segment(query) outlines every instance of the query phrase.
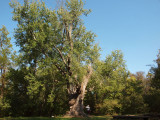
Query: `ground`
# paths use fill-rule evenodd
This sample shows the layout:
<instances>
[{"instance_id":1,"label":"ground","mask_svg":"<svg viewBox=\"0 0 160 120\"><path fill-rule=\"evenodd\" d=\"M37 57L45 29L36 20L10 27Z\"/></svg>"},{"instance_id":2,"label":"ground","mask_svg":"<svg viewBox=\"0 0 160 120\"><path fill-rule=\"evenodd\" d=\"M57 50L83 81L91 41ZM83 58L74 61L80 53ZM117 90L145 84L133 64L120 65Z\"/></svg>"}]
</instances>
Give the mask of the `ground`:
<instances>
[{"instance_id":1,"label":"ground","mask_svg":"<svg viewBox=\"0 0 160 120\"><path fill-rule=\"evenodd\" d=\"M11 118L13 117L0 118L0 120L112 120L112 117L108 116L90 116L86 118L79 118L81 117L77 118L79 117L76 118L72 117L74 118L64 117L57 117L53 118L49 117L51 118L47 117L23 117Z\"/></svg>"}]
</instances>

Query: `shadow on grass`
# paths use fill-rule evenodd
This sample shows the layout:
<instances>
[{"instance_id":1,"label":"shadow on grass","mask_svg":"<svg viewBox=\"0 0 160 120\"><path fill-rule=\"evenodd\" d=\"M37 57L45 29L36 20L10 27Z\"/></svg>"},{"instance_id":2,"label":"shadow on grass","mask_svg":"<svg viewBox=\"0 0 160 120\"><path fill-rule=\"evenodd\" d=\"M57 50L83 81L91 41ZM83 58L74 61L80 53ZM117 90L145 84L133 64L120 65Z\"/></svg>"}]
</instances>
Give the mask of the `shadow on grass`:
<instances>
[{"instance_id":1,"label":"shadow on grass","mask_svg":"<svg viewBox=\"0 0 160 120\"><path fill-rule=\"evenodd\" d=\"M80 118L75 118L77 117L73 118L75 117L71 118L66 118L58 117L54 118L44 117L24 117L10 118L0 118L0 120L112 120L111 117L105 116L92 116L94 117Z\"/></svg>"}]
</instances>

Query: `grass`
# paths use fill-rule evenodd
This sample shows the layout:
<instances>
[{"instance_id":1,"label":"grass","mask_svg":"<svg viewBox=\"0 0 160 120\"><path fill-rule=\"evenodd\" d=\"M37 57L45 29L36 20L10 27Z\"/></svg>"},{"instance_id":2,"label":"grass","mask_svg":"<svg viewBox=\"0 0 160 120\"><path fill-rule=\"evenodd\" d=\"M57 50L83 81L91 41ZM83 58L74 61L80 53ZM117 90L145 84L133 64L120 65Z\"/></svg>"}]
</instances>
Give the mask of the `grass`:
<instances>
[{"instance_id":1,"label":"grass","mask_svg":"<svg viewBox=\"0 0 160 120\"><path fill-rule=\"evenodd\" d=\"M0 120L112 120L111 117L107 116L91 116L93 117L83 118L73 118L75 117L71 118L59 117L52 118L50 117L51 118L47 117L21 117L11 118L13 117L0 118Z\"/></svg>"}]
</instances>

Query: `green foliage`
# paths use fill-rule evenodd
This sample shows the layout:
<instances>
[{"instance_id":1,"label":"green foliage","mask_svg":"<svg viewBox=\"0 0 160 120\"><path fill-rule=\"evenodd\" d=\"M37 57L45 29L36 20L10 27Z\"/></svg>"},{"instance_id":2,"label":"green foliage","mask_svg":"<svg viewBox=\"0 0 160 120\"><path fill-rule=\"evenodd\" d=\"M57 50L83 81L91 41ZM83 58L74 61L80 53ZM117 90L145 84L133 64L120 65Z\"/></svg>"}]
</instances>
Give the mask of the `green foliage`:
<instances>
[{"instance_id":1,"label":"green foliage","mask_svg":"<svg viewBox=\"0 0 160 120\"><path fill-rule=\"evenodd\" d=\"M146 96L145 94L145 102L148 104L149 108L149 112L155 114L156 114L160 113L159 107L160 109L160 102L159 104L160 98L160 90L152 89L151 88L149 92Z\"/></svg>"},{"instance_id":2,"label":"green foliage","mask_svg":"<svg viewBox=\"0 0 160 120\"><path fill-rule=\"evenodd\" d=\"M27 70L24 68L20 69L22 70L18 70L10 69L8 75L7 74L7 79L9 79L9 82L7 88L7 93L6 97L9 101L9 103L11 107L9 110L9 115L13 116L17 116L21 115L26 116L26 115L28 112L30 108L29 102L30 104L31 100L30 102L29 97L26 93L27 93L28 80L27 82L24 78L27 73L28 75L28 70ZM18 102L18 106L17 104Z\"/></svg>"},{"instance_id":3,"label":"green foliage","mask_svg":"<svg viewBox=\"0 0 160 120\"><path fill-rule=\"evenodd\" d=\"M96 113L103 114L103 115L106 114L112 115L117 113L120 108L121 108L121 104L119 104L119 100L113 99L105 99L102 104L97 104L96 107Z\"/></svg>"},{"instance_id":4,"label":"green foliage","mask_svg":"<svg viewBox=\"0 0 160 120\"><path fill-rule=\"evenodd\" d=\"M40 75L35 77L28 72L30 71L24 68L22 68L19 70L10 69L10 71L8 75L8 79L10 79L10 81L8 85L7 100L11 101L9 102L11 106L9 110L11 116L40 116L38 115L49 116L59 114L64 114L68 105L66 101L67 101L66 89L62 89L62 87L61 83L56 83L56 79L57 78L53 77L57 73L52 70L51 69L48 73L46 78L44 71L46 71L46 69L41 72L38 71L37 73L41 74L41 78ZM19 105L17 107L17 101ZM47 79L48 76L49 79Z\"/></svg>"},{"instance_id":5,"label":"green foliage","mask_svg":"<svg viewBox=\"0 0 160 120\"><path fill-rule=\"evenodd\" d=\"M89 99L93 98L90 102L86 100L85 102L86 105L91 103L92 102L95 104L93 105L89 105L92 106L93 110L92 112L96 114L109 114L120 113L121 105L119 99L122 95L122 91L125 87L126 80L128 76L128 72L126 68L125 62L123 59L123 55L121 51L118 50L114 51L113 50L112 54L107 56L105 62L99 61L96 62L94 67L95 69L95 71L90 82L88 86L89 87L88 90L92 92L87 92L86 98Z\"/></svg>"},{"instance_id":6,"label":"green foliage","mask_svg":"<svg viewBox=\"0 0 160 120\"><path fill-rule=\"evenodd\" d=\"M150 80L150 84L149 89L145 97L146 104L147 102L149 106L149 112L154 113L160 113L160 108L159 110L160 105L160 101L159 103L160 97L160 51L157 56L157 57L156 61L155 59L156 65L155 67L151 67L149 76Z\"/></svg>"},{"instance_id":7,"label":"green foliage","mask_svg":"<svg viewBox=\"0 0 160 120\"><path fill-rule=\"evenodd\" d=\"M102 75L104 78L104 85L103 89L104 87L108 93L108 97L112 99L119 98L120 95L121 97L121 92L123 89L126 81L127 75L128 77L128 72L126 68L125 61L123 59L123 55L121 51L117 50L115 51L113 51L111 55L107 56L103 67L102 69L103 69Z\"/></svg>"},{"instance_id":8,"label":"green foliage","mask_svg":"<svg viewBox=\"0 0 160 120\"><path fill-rule=\"evenodd\" d=\"M82 0L74 0L66 1L64 6L61 7L57 10L51 10L47 8L44 2L37 1L33 1L25 0L23 6L18 2L13 1L9 4L13 9L13 20L18 22L17 28L15 30L15 35L16 43L20 48L21 56L21 60L20 64L27 68L28 68L29 73L23 77L28 81L27 90L27 94L32 101L37 104L31 104L31 107L37 109L40 107L44 109L35 111L34 115L41 114L52 114L63 113L67 109L68 105L63 105L68 101L66 88L69 89L73 87L80 87L82 81L87 72L87 66L94 63L98 59L99 55L98 51L99 51L98 45L94 43L95 34L90 31L87 31L81 19L81 15L87 15L90 11L83 8L83 4ZM59 99L61 107L62 105L67 107L63 108L58 108L56 104ZM46 108L53 109L46 113ZM56 108L58 110L53 110Z\"/></svg>"},{"instance_id":9,"label":"green foliage","mask_svg":"<svg viewBox=\"0 0 160 120\"><path fill-rule=\"evenodd\" d=\"M86 96L84 100L84 105L90 105L92 114L134 114L145 113L149 106L151 112L159 112L160 88L160 54L156 61L158 67L153 67L150 74L147 75L147 82L143 72L137 72L136 75L130 74L126 67L125 61L123 58L123 54L120 50L116 50L106 57L105 61L99 60L99 51L100 49L94 40L96 36L93 32L87 31L82 20L82 15L87 16L91 11L83 8L84 4L82 0L66 0L65 4L57 10L48 9L43 1L36 1L24 0L24 4L22 6L19 2L13 1L9 4L13 9L13 20L17 22L17 28L15 28L15 33L16 45L20 47L19 54L12 53L12 46L8 37L8 32L4 25L0 31L0 71L1 69L0 78L0 116L41 116L64 115L69 109L68 101L70 100L69 91L74 88L81 88L81 84L85 75L89 72L87 68L90 64L94 70L86 90ZM101 118L92 118L96 120Z\"/></svg>"},{"instance_id":10,"label":"green foliage","mask_svg":"<svg viewBox=\"0 0 160 120\"><path fill-rule=\"evenodd\" d=\"M20 50L23 54L23 59L22 59L25 63L29 63L32 67L34 66L35 68L35 64L43 58L43 54L45 53L49 46L48 45L50 41L48 41L48 34L50 34L50 28L48 27L49 15L54 16L54 10L53 12L46 8L44 3L38 2L33 2L31 3L27 0L25 2L24 0L24 5L21 6L20 3L16 2L11 2L10 5L13 9L14 7L13 16L13 20L18 22L18 28L16 28L15 32L16 46L17 44L20 48Z\"/></svg>"},{"instance_id":11,"label":"green foliage","mask_svg":"<svg viewBox=\"0 0 160 120\"><path fill-rule=\"evenodd\" d=\"M144 81L136 79L137 78L133 75L130 75L130 76L127 80L125 84L125 87L123 91L122 90L122 95L120 101L120 102L122 105L121 112L124 114L139 114L147 112L147 105L144 101L143 94L143 86L142 82Z\"/></svg>"},{"instance_id":12,"label":"green foliage","mask_svg":"<svg viewBox=\"0 0 160 120\"><path fill-rule=\"evenodd\" d=\"M12 45L10 42L11 38L8 37L9 32L7 30L5 26L3 26L0 30L0 69L4 69L4 68L9 66L10 64L11 55Z\"/></svg>"},{"instance_id":13,"label":"green foliage","mask_svg":"<svg viewBox=\"0 0 160 120\"><path fill-rule=\"evenodd\" d=\"M10 106L8 98L7 100L6 97L2 97L4 98L0 98L0 111L1 109L0 117L6 116L10 115L8 113L11 106Z\"/></svg>"},{"instance_id":14,"label":"green foliage","mask_svg":"<svg viewBox=\"0 0 160 120\"><path fill-rule=\"evenodd\" d=\"M152 67L150 71L151 71L152 74L154 74L154 76L152 80L151 81L151 87L152 87L158 90L159 88L160 90L160 51L158 55L157 56L157 57L156 61L155 61L157 65L155 66L157 67Z\"/></svg>"},{"instance_id":15,"label":"green foliage","mask_svg":"<svg viewBox=\"0 0 160 120\"><path fill-rule=\"evenodd\" d=\"M12 51L11 53L12 48L12 44L10 43L10 39L12 39L8 37L9 32L7 30L5 26L3 26L0 30L0 112L1 110L0 116L8 115L8 112L7 114L9 107L10 109L10 105L8 99L6 99L7 86L8 80L6 77L8 70L8 69L11 65Z\"/></svg>"}]
</instances>

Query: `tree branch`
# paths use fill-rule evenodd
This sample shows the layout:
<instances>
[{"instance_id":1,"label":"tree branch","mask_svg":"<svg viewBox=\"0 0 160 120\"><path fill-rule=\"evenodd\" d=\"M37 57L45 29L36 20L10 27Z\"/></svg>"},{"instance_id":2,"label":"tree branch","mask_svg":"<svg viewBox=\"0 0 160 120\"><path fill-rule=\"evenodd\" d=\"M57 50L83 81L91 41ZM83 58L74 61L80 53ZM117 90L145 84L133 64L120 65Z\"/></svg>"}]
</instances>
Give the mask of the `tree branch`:
<instances>
[{"instance_id":1,"label":"tree branch","mask_svg":"<svg viewBox=\"0 0 160 120\"><path fill-rule=\"evenodd\" d=\"M55 64L55 65L60 72L64 75L66 75L66 72L57 64Z\"/></svg>"},{"instance_id":2,"label":"tree branch","mask_svg":"<svg viewBox=\"0 0 160 120\"><path fill-rule=\"evenodd\" d=\"M67 66L66 62L63 56L61 51L53 44L54 47L58 52L63 61L65 65L66 66Z\"/></svg>"}]
</instances>

